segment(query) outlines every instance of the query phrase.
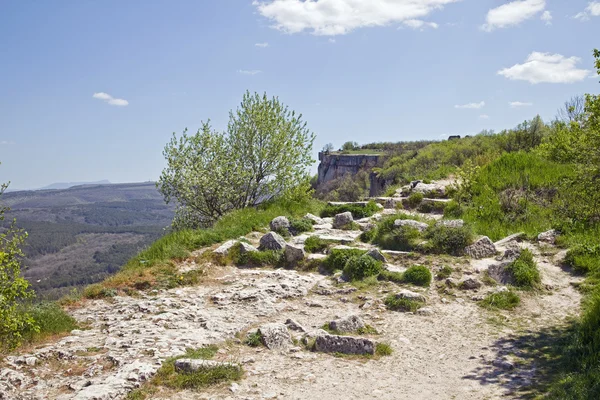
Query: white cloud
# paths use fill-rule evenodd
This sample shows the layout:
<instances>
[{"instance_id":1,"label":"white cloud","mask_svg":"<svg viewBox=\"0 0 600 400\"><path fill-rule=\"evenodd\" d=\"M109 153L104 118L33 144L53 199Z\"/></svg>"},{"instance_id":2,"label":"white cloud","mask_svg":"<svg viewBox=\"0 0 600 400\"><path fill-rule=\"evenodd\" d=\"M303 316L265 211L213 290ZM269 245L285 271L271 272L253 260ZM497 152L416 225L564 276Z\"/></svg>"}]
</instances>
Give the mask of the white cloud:
<instances>
[{"instance_id":1,"label":"white cloud","mask_svg":"<svg viewBox=\"0 0 600 400\"><path fill-rule=\"evenodd\" d=\"M433 22L427 22L422 20L416 19L413 19L409 20L403 21L403 24L408 27L413 29L417 29L424 30L424 28L430 27L431 28L436 29L440 26L437 23Z\"/></svg>"},{"instance_id":2,"label":"white cloud","mask_svg":"<svg viewBox=\"0 0 600 400\"><path fill-rule=\"evenodd\" d=\"M600 2L596 1L592 2L590 2L586 8L584 12L580 12L573 17L576 19L578 19L582 21L586 21L590 19L590 16L600 16Z\"/></svg>"},{"instance_id":3,"label":"white cloud","mask_svg":"<svg viewBox=\"0 0 600 400\"><path fill-rule=\"evenodd\" d=\"M256 75L261 73L263 71L257 70L238 70L238 73L245 75Z\"/></svg>"},{"instance_id":4,"label":"white cloud","mask_svg":"<svg viewBox=\"0 0 600 400\"><path fill-rule=\"evenodd\" d=\"M482 29L489 32L497 28L504 28L518 24L533 17L544 10L546 6L546 0L516 0L489 10L486 18L486 22L482 27Z\"/></svg>"},{"instance_id":5,"label":"white cloud","mask_svg":"<svg viewBox=\"0 0 600 400\"><path fill-rule=\"evenodd\" d=\"M552 21L553 17L551 12L547 10L542 13L541 18L542 21L545 21L546 25L552 25Z\"/></svg>"},{"instance_id":6,"label":"white cloud","mask_svg":"<svg viewBox=\"0 0 600 400\"><path fill-rule=\"evenodd\" d=\"M524 80L533 84L542 83L571 83L580 81L588 77L590 70L579 69L575 66L582 61L579 57L568 57L558 54L532 52L523 64L515 64L514 66L500 70L498 74L512 80Z\"/></svg>"},{"instance_id":7,"label":"white cloud","mask_svg":"<svg viewBox=\"0 0 600 400\"><path fill-rule=\"evenodd\" d=\"M94 98L105 101L106 102L110 105L119 106L126 106L130 103L127 100L123 99L115 98L112 96L106 93L102 92L98 92L93 94L93 98Z\"/></svg>"},{"instance_id":8,"label":"white cloud","mask_svg":"<svg viewBox=\"0 0 600 400\"><path fill-rule=\"evenodd\" d=\"M525 102L515 101L513 102L509 102L510 107L512 108L525 107L531 106L534 104L530 102Z\"/></svg>"},{"instance_id":9,"label":"white cloud","mask_svg":"<svg viewBox=\"0 0 600 400\"><path fill-rule=\"evenodd\" d=\"M336 39L332 38L329 38L328 42L334 44L336 43Z\"/></svg>"},{"instance_id":10,"label":"white cloud","mask_svg":"<svg viewBox=\"0 0 600 400\"><path fill-rule=\"evenodd\" d=\"M490 118L487 114L483 114L478 117L481 119L488 119Z\"/></svg>"},{"instance_id":11,"label":"white cloud","mask_svg":"<svg viewBox=\"0 0 600 400\"><path fill-rule=\"evenodd\" d=\"M478 103L470 103L462 105L455 105L454 107L457 109L480 109L484 107L486 102L482 101Z\"/></svg>"},{"instance_id":12,"label":"white cloud","mask_svg":"<svg viewBox=\"0 0 600 400\"><path fill-rule=\"evenodd\" d=\"M344 35L358 28L380 26L424 18L436 10L442 9L446 5L458 2L462 0L321 0L256 0L252 2L262 16L271 20L274 28L289 33L297 33L308 31L315 35Z\"/></svg>"},{"instance_id":13,"label":"white cloud","mask_svg":"<svg viewBox=\"0 0 600 400\"><path fill-rule=\"evenodd\" d=\"M257 47L264 48L269 47L269 43L268 42L265 42L261 43L256 43L255 46Z\"/></svg>"}]
</instances>

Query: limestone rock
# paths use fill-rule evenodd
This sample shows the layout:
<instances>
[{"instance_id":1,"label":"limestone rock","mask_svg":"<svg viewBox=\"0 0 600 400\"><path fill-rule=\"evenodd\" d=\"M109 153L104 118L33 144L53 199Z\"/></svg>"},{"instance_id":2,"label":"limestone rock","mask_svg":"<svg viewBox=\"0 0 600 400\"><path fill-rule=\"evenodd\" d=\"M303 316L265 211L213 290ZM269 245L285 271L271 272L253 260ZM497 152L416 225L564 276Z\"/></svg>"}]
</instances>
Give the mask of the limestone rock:
<instances>
[{"instance_id":1,"label":"limestone rock","mask_svg":"<svg viewBox=\"0 0 600 400\"><path fill-rule=\"evenodd\" d=\"M351 315L340 319L334 320L329 323L329 327L332 331L336 331L340 332L345 333L355 332L365 327L365 323L359 316L355 315Z\"/></svg>"},{"instance_id":2,"label":"limestone rock","mask_svg":"<svg viewBox=\"0 0 600 400\"><path fill-rule=\"evenodd\" d=\"M275 232L269 232L260 239L260 243L259 250L282 250L286 247L286 243L284 239L280 235Z\"/></svg>"},{"instance_id":3,"label":"limestone rock","mask_svg":"<svg viewBox=\"0 0 600 400\"><path fill-rule=\"evenodd\" d=\"M556 230L553 229L539 234L537 238L538 242L550 244L555 244L556 240L556 238L561 234Z\"/></svg>"},{"instance_id":4,"label":"limestone rock","mask_svg":"<svg viewBox=\"0 0 600 400\"><path fill-rule=\"evenodd\" d=\"M261 339L264 345L269 349L278 349L285 348L292 344L292 340L286 325L279 323L271 323L260 326L258 330L261 336Z\"/></svg>"},{"instance_id":5,"label":"limestone rock","mask_svg":"<svg viewBox=\"0 0 600 400\"><path fill-rule=\"evenodd\" d=\"M186 358L175 360L174 364L175 370L183 372L195 372L204 370L208 370L219 367L230 367L239 370L241 369L240 365L238 364L227 362L222 362L211 360L192 359Z\"/></svg>"},{"instance_id":6,"label":"limestone rock","mask_svg":"<svg viewBox=\"0 0 600 400\"><path fill-rule=\"evenodd\" d=\"M446 188L444 185L434 182L427 184L422 182L418 182L415 184L411 183L412 188L411 192L415 192L425 194L423 195L428 195L433 192L438 196L441 197L445 196L446 192Z\"/></svg>"},{"instance_id":7,"label":"limestone rock","mask_svg":"<svg viewBox=\"0 0 600 400\"><path fill-rule=\"evenodd\" d=\"M524 232L518 232L520 233L513 234L507 237L496 242L495 241L495 246L500 247L505 246L510 243L513 242L517 242L523 239L526 235Z\"/></svg>"},{"instance_id":8,"label":"limestone rock","mask_svg":"<svg viewBox=\"0 0 600 400\"><path fill-rule=\"evenodd\" d=\"M306 332L306 330L301 324L296 321L292 319L287 319L285 323L285 324L289 329L300 332Z\"/></svg>"},{"instance_id":9,"label":"limestone rock","mask_svg":"<svg viewBox=\"0 0 600 400\"><path fill-rule=\"evenodd\" d=\"M425 231L428 227L429 226L425 223L420 222L415 220L403 220L399 219L394 222L394 227L397 228L404 226L408 226L416 229L420 232L421 232Z\"/></svg>"},{"instance_id":10,"label":"limestone rock","mask_svg":"<svg viewBox=\"0 0 600 400\"><path fill-rule=\"evenodd\" d=\"M494 244L487 236L483 236L476 241L472 245L465 247L465 253L475 259L480 259L494 256L498 252Z\"/></svg>"},{"instance_id":11,"label":"limestone rock","mask_svg":"<svg viewBox=\"0 0 600 400\"><path fill-rule=\"evenodd\" d=\"M229 251L239 242L235 240L229 240L223 244L213 251L213 254L225 256L228 255Z\"/></svg>"},{"instance_id":12,"label":"limestone rock","mask_svg":"<svg viewBox=\"0 0 600 400\"><path fill-rule=\"evenodd\" d=\"M284 255L287 263L292 265L297 263L305 258L305 252L303 246L294 245L290 244L286 244Z\"/></svg>"},{"instance_id":13,"label":"limestone rock","mask_svg":"<svg viewBox=\"0 0 600 400\"><path fill-rule=\"evenodd\" d=\"M321 225L325 224L325 221L321 218L314 215L310 213L308 213L303 217L306 219L312 220L315 225Z\"/></svg>"},{"instance_id":14,"label":"limestone rock","mask_svg":"<svg viewBox=\"0 0 600 400\"><path fill-rule=\"evenodd\" d=\"M287 217L283 216L281 216L274 218L270 223L270 227L271 231L277 231L286 230L290 227L290 223Z\"/></svg>"},{"instance_id":15,"label":"limestone rock","mask_svg":"<svg viewBox=\"0 0 600 400\"><path fill-rule=\"evenodd\" d=\"M369 256L378 261L385 262L386 262L386 258L385 257L378 249L375 248L370 250L365 254L368 256Z\"/></svg>"},{"instance_id":16,"label":"limestone rock","mask_svg":"<svg viewBox=\"0 0 600 400\"><path fill-rule=\"evenodd\" d=\"M332 335L320 335L316 337L315 350L320 352L350 354L360 355L365 354L374 354L375 348L375 344L372 340L364 338Z\"/></svg>"},{"instance_id":17,"label":"limestone rock","mask_svg":"<svg viewBox=\"0 0 600 400\"><path fill-rule=\"evenodd\" d=\"M253 246L248 243L244 242L239 242L239 247L241 255L242 254L253 252L257 252L258 250Z\"/></svg>"},{"instance_id":18,"label":"limestone rock","mask_svg":"<svg viewBox=\"0 0 600 400\"><path fill-rule=\"evenodd\" d=\"M422 302L426 302L426 297L421 294L404 289L403 289L394 296L399 299L404 299L418 301Z\"/></svg>"},{"instance_id":19,"label":"limestone rock","mask_svg":"<svg viewBox=\"0 0 600 400\"><path fill-rule=\"evenodd\" d=\"M466 278L459 283L459 288L463 290L474 290L478 289L483 285L480 281L473 278Z\"/></svg>"},{"instance_id":20,"label":"limestone rock","mask_svg":"<svg viewBox=\"0 0 600 400\"><path fill-rule=\"evenodd\" d=\"M464 220L460 219L456 220L441 220L436 223L436 226L442 226L452 228L462 228L464 225Z\"/></svg>"},{"instance_id":21,"label":"limestone rock","mask_svg":"<svg viewBox=\"0 0 600 400\"><path fill-rule=\"evenodd\" d=\"M336 229L340 229L344 227L353 222L353 217L351 213L352 212L346 212L335 215L333 223L333 228Z\"/></svg>"}]
</instances>

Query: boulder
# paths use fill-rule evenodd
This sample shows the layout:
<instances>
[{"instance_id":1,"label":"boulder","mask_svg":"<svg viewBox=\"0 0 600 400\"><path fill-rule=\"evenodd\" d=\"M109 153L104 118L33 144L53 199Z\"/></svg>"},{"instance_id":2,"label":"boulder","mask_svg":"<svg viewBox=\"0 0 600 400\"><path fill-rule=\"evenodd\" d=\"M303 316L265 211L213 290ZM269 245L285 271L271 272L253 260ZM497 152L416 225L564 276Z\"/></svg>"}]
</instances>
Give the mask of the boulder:
<instances>
[{"instance_id":1,"label":"boulder","mask_svg":"<svg viewBox=\"0 0 600 400\"><path fill-rule=\"evenodd\" d=\"M296 321L292 319L287 319L285 323L285 324L289 329L300 332L306 332L306 330L301 324Z\"/></svg>"},{"instance_id":2,"label":"boulder","mask_svg":"<svg viewBox=\"0 0 600 400\"><path fill-rule=\"evenodd\" d=\"M301 261L305 258L305 252L303 246L297 245L287 244L284 253L285 259L288 264L295 264Z\"/></svg>"},{"instance_id":3,"label":"boulder","mask_svg":"<svg viewBox=\"0 0 600 400\"><path fill-rule=\"evenodd\" d=\"M496 246L499 247L505 246L512 242L517 242L522 240L526 235L524 232L518 232L520 233L513 234L507 237L496 242L495 243Z\"/></svg>"},{"instance_id":4,"label":"boulder","mask_svg":"<svg viewBox=\"0 0 600 400\"><path fill-rule=\"evenodd\" d=\"M421 193L424 195L429 195L430 193L434 193L440 197L444 197L446 193L446 187L443 185L435 182L429 183L431 184L426 184L422 182L417 182L412 188L411 192Z\"/></svg>"},{"instance_id":5,"label":"boulder","mask_svg":"<svg viewBox=\"0 0 600 400\"><path fill-rule=\"evenodd\" d=\"M511 262L515 260L520 256L522 249L516 242L510 242L507 246L507 247L503 254L497 257L496 258L497 261L504 261Z\"/></svg>"},{"instance_id":6,"label":"boulder","mask_svg":"<svg viewBox=\"0 0 600 400\"><path fill-rule=\"evenodd\" d=\"M467 278L459 282L458 287L462 290L474 290L478 289L483 285L480 281L473 278Z\"/></svg>"},{"instance_id":7,"label":"boulder","mask_svg":"<svg viewBox=\"0 0 600 400\"><path fill-rule=\"evenodd\" d=\"M425 231L428 227L429 226L425 223L420 222L415 220L403 220L399 219L394 222L394 227L397 228L404 226L408 226L416 229L420 232L421 232Z\"/></svg>"},{"instance_id":8,"label":"boulder","mask_svg":"<svg viewBox=\"0 0 600 400\"><path fill-rule=\"evenodd\" d=\"M258 250L253 246L248 243L244 242L239 242L239 247L241 255L242 254L253 252L257 252Z\"/></svg>"},{"instance_id":9,"label":"boulder","mask_svg":"<svg viewBox=\"0 0 600 400\"><path fill-rule=\"evenodd\" d=\"M303 217L306 219L312 220L315 225L321 225L325 223L325 221L321 218L314 215L310 213L308 213Z\"/></svg>"},{"instance_id":10,"label":"boulder","mask_svg":"<svg viewBox=\"0 0 600 400\"><path fill-rule=\"evenodd\" d=\"M280 235L275 232L269 232L260 239L260 243L259 250L282 250L286 247L286 243L284 239Z\"/></svg>"},{"instance_id":11,"label":"boulder","mask_svg":"<svg viewBox=\"0 0 600 400\"><path fill-rule=\"evenodd\" d=\"M228 362L222 362L211 360L193 359L185 358L175 360L174 365L175 370L181 372L194 372L213 369L219 367L229 367L237 369L238 371L242 369L239 364Z\"/></svg>"},{"instance_id":12,"label":"boulder","mask_svg":"<svg viewBox=\"0 0 600 400\"><path fill-rule=\"evenodd\" d=\"M369 256L378 261L385 262L386 262L386 258L385 257L378 249L374 248L373 248L366 253L367 256Z\"/></svg>"},{"instance_id":13,"label":"boulder","mask_svg":"<svg viewBox=\"0 0 600 400\"><path fill-rule=\"evenodd\" d=\"M320 352L331 353L353 354L355 355L374 354L375 350L375 344L372 340L364 338L332 335L320 335L316 337L315 350Z\"/></svg>"},{"instance_id":14,"label":"boulder","mask_svg":"<svg viewBox=\"0 0 600 400\"><path fill-rule=\"evenodd\" d=\"M488 268L488 273L491 278L500 283L504 285L510 285L514 284L514 280L513 276L510 272L506 271L506 267L512 263L510 262L502 262L502 263L490 265Z\"/></svg>"},{"instance_id":15,"label":"boulder","mask_svg":"<svg viewBox=\"0 0 600 400\"><path fill-rule=\"evenodd\" d=\"M228 255L229 251L239 242L235 240L229 240L223 244L213 251L213 254L224 256Z\"/></svg>"},{"instance_id":16,"label":"boulder","mask_svg":"<svg viewBox=\"0 0 600 400\"><path fill-rule=\"evenodd\" d=\"M556 240L556 238L561 234L556 230L553 229L539 234L537 238L538 242L543 243L551 244L555 244Z\"/></svg>"},{"instance_id":17,"label":"boulder","mask_svg":"<svg viewBox=\"0 0 600 400\"><path fill-rule=\"evenodd\" d=\"M287 217L284 216L280 216L275 218L270 222L270 227L271 231L275 231L278 232L280 231L289 229L290 225L290 223Z\"/></svg>"},{"instance_id":18,"label":"boulder","mask_svg":"<svg viewBox=\"0 0 600 400\"><path fill-rule=\"evenodd\" d=\"M404 289L397 293L395 296L398 299L404 299L418 301L422 302L426 302L426 297L421 294Z\"/></svg>"},{"instance_id":19,"label":"boulder","mask_svg":"<svg viewBox=\"0 0 600 400\"><path fill-rule=\"evenodd\" d=\"M333 223L333 228L335 229L339 229L343 228L349 224L353 222L353 217L351 213L352 212L346 212L335 215Z\"/></svg>"},{"instance_id":20,"label":"boulder","mask_svg":"<svg viewBox=\"0 0 600 400\"><path fill-rule=\"evenodd\" d=\"M442 226L452 228L461 228L464 226L464 222L461 218L457 220L441 220L436 223L436 226Z\"/></svg>"},{"instance_id":21,"label":"boulder","mask_svg":"<svg viewBox=\"0 0 600 400\"><path fill-rule=\"evenodd\" d=\"M465 253L475 259L480 259L494 256L498 252L494 244L487 236L483 236L476 241L472 245L465 247Z\"/></svg>"},{"instance_id":22,"label":"boulder","mask_svg":"<svg viewBox=\"0 0 600 400\"><path fill-rule=\"evenodd\" d=\"M345 333L355 332L365 327L365 323L359 316L355 315L351 315L340 319L334 320L329 323L329 327L332 331L336 331L340 332Z\"/></svg>"},{"instance_id":23,"label":"boulder","mask_svg":"<svg viewBox=\"0 0 600 400\"><path fill-rule=\"evenodd\" d=\"M369 232L373 230L377 227L376 224L370 223L370 222L365 224L360 227L363 232Z\"/></svg>"},{"instance_id":24,"label":"boulder","mask_svg":"<svg viewBox=\"0 0 600 400\"><path fill-rule=\"evenodd\" d=\"M268 323L270 324L265 324L259 327L258 331L261 336L261 339L264 345L269 349L278 349L285 348L292 344L292 340L286 325L279 323Z\"/></svg>"}]
</instances>

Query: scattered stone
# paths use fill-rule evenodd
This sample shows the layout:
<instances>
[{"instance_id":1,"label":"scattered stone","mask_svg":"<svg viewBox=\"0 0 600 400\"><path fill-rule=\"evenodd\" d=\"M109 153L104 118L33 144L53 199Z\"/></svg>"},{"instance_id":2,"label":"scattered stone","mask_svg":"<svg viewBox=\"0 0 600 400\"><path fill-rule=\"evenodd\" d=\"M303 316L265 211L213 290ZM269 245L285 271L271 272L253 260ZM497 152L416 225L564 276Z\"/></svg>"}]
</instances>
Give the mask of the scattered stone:
<instances>
[{"instance_id":1,"label":"scattered stone","mask_svg":"<svg viewBox=\"0 0 600 400\"><path fill-rule=\"evenodd\" d=\"M458 287L462 290L474 290L478 289L483 285L480 281L473 278L467 278L459 282Z\"/></svg>"},{"instance_id":2,"label":"scattered stone","mask_svg":"<svg viewBox=\"0 0 600 400\"><path fill-rule=\"evenodd\" d=\"M494 244L487 236L483 236L476 241L472 245L465 247L465 253L473 258L478 259L486 258L494 256L498 252Z\"/></svg>"},{"instance_id":3,"label":"scattered stone","mask_svg":"<svg viewBox=\"0 0 600 400\"><path fill-rule=\"evenodd\" d=\"M287 319L285 323L285 324L289 329L300 332L306 332L306 329L300 324L296 321L292 319Z\"/></svg>"},{"instance_id":4,"label":"scattered stone","mask_svg":"<svg viewBox=\"0 0 600 400\"><path fill-rule=\"evenodd\" d=\"M399 299L404 299L418 301L422 302L426 302L426 297L421 294L404 289L403 289L394 296Z\"/></svg>"},{"instance_id":5,"label":"scattered stone","mask_svg":"<svg viewBox=\"0 0 600 400\"><path fill-rule=\"evenodd\" d=\"M183 358L175 361L174 366L176 371L187 372L195 372L204 370L208 370L219 367L232 367L240 370L241 368L238 364L229 362L222 362L211 360L191 359L187 358Z\"/></svg>"},{"instance_id":6,"label":"scattered stone","mask_svg":"<svg viewBox=\"0 0 600 400\"><path fill-rule=\"evenodd\" d=\"M270 324L265 324L259 327L258 332L260 333L263 344L269 349L278 349L285 348L292 344L292 340L286 325L278 323L268 323Z\"/></svg>"},{"instance_id":7,"label":"scattered stone","mask_svg":"<svg viewBox=\"0 0 600 400\"><path fill-rule=\"evenodd\" d=\"M229 390L233 393L237 393L235 392L239 391L239 385L235 382L230 385Z\"/></svg>"},{"instance_id":8,"label":"scattered stone","mask_svg":"<svg viewBox=\"0 0 600 400\"><path fill-rule=\"evenodd\" d=\"M495 241L495 246L500 247L504 246L513 241L517 242L523 239L526 235L524 232L518 232L520 233L513 234L507 237L496 242Z\"/></svg>"},{"instance_id":9,"label":"scattered stone","mask_svg":"<svg viewBox=\"0 0 600 400\"><path fill-rule=\"evenodd\" d=\"M370 250L365 254L368 256L369 256L378 261L385 262L386 262L386 258L385 257L378 249L375 248Z\"/></svg>"},{"instance_id":10,"label":"scattered stone","mask_svg":"<svg viewBox=\"0 0 600 400\"><path fill-rule=\"evenodd\" d=\"M397 228L404 226L408 226L416 229L420 232L421 232L425 231L428 227L429 226L425 223L420 222L415 220L403 220L399 219L394 222L394 227Z\"/></svg>"},{"instance_id":11,"label":"scattered stone","mask_svg":"<svg viewBox=\"0 0 600 400\"><path fill-rule=\"evenodd\" d=\"M278 232L280 231L289 229L290 225L290 223L287 217L284 216L280 216L275 218L270 222L270 227L271 231L275 231Z\"/></svg>"},{"instance_id":12,"label":"scattered stone","mask_svg":"<svg viewBox=\"0 0 600 400\"><path fill-rule=\"evenodd\" d=\"M260 243L259 250L282 250L286 247L286 243L284 239L280 235L275 232L269 232L260 239Z\"/></svg>"},{"instance_id":13,"label":"scattered stone","mask_svg":"<svg viewBox=\"0 0 600 400\"><path fill-rule=\"evenodd\" d=\"M331 353L353 354L357 355L370 354L374 354L375 344L372 340L364 338L332 335L320 335L316 337L315 350L320 352Z\"/></svg>"},{"instance_id":14,"label":"scattered stone","mask_svg":"<svg viewBox=\"0 0 600 400\"><path fill-rule=\"evenodd\" d=\"M514 281L512 274L506 271L506 267L512 263L510 262L502 262L502 263L490 265L488 268L488 273L490 277L496 281L505 285L513 285Z\"/></svg>"},{"instance_id":15,"label":"scattered stone","mask_svg":"<svg viewBox=\"0 0 600 400\"><path fill-rule=\"evenodd\" d=\"M329 327L332 331L336 331L340 332L345 333L355 332L365 327L365 323L359 316L355 315L351 315L340 319L334 320L329 323Z\"/></svg>"},{"instance_id":16,"label":"scattered stone","mask_svg":"<svg viewBox=\"0 0 600 400\"><path fill-rule=\"evenodd\" d=\"M508 244L506 249L503 254L497 257L496 258L497 261L504 261L511 262L517 259L520 255L522 251L522 248L514 242L512 242Z\"/></svg>"},{"instance_id":17,"label":"scattered stone","mask_svg":"<svg viewBox=\"0 0 600 400\"><path fill-rule=\"evenodd\" d=\"M450 228L462 228L464 225L464 220L460 219L456 220L441 220L436 223L436 226L442 226Z\"/></svg>"},{"instance_id":18,"label":"scattered stone","mask_svg":"<svg viewBox=\"0 0 600 400\"><path fill-rule=\"evenodd\" d=\"M25 364L29 366L35 366L37 362L38 361L36 357L27 357L25 360Z\"/></svg>"},{"instance_id":19,"label":"scattered stone","mask_svg":"<svg viewBox=\"0 0 600 400\"><path fill-rule=\"evenodd\" d=\"M556 230L553 229L539 234L537 238L538 242L550 244L555 244L557 238L560 234L561 233Z\"/></svg>"},{"instance_id":20,"label":"scattered stone","mask_svg":"<svg viewBox=\"0 0 600 400\"><path fill-rule=\"evenodd\" d=\"M213 254L225 256L228 255L229 251L239 242L235 240L229 240L223 244L213 251Z\"/></svg>"},{"instance_id":21,"label":"scattered stone","mask_svg":"<svg viewBox=\"0 0 600 400\"><path fill-rule=\"evenodd\" d=\"M323 219L316 216L310 213L308 213L303 217L306 219L308 219L314 222L315 225L321 225L325 224L325 221Z\"/></svg>"},{"instance_id":22,"label":"scattered stone","mask_svg":"<svg viewBox=\"0 0 600 400\"><path fill-rule=\"evenodd\" d=\"M435 313L432 307L424 307L419 309L416 312L416 314L421 315L427 316L434 315Z\"/></svg>"},{"instance_id":23,"label":"scattered stone","mask_svg":"<svg viewBox=\"0 0 600 400\"><path fill-rule=\"evenodd\" d=\"M445 282L448 287L453 288L458 287L459 283L456 279L452 278L447 278Z\"/></svg>"},{"instance_id":24,"label":"scattered stone","mask_svg":"<svg viewBox=\"0 0 600 400\"><path fill-rule=\"evenodd\" d=\"M344 227L353 222L353 217L351 213L352 212L346 212L335 215L333 223L333 228L336 229L340 229Z\"/></svg>"},{"instance_id":25,"label":"scattered stone","mask_svg":"<svg viewBox=\"0 0 600 400\"><path fill-rule=\"evenodd\" d=\"M303 246L294 245L290 244L286 244L284 255L287 263L293 265L303 260L306 255Z\"/></svg>"}]
</instances>

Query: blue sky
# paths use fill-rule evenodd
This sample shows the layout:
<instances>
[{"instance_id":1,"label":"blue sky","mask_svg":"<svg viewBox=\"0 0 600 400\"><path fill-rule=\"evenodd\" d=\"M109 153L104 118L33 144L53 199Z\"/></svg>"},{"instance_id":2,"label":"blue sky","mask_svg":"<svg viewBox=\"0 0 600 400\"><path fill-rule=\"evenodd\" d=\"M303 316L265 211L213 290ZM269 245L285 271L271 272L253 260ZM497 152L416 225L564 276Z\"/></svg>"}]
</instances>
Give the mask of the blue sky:
<instances>
[{"instance_id":1,"label":"blue sky","mask_svg":"<svg viewBox=\"0 0 600 400\"><path fill-rule=\"evenodd\" d=\"M55 182L108 180L115 182L156 180L165 164L161 151L173 132L181 132L186 126L194 132L209 117L217 129L225 128L229 110L238 105L245 90L269 93L304 115L310 129L316 133L315 154L326 143L389 141L439 139L455 134L475 134L483 129L507 129L538 114L550 121L562 103L573 95L599 92L598 79L594 79L592 49L600 47L600 1L529 0L507 1L493 0L296 0L140 1L0 1L0 181L11 181L13 189L40 187Z\"/></svg>"}]
</instances>

